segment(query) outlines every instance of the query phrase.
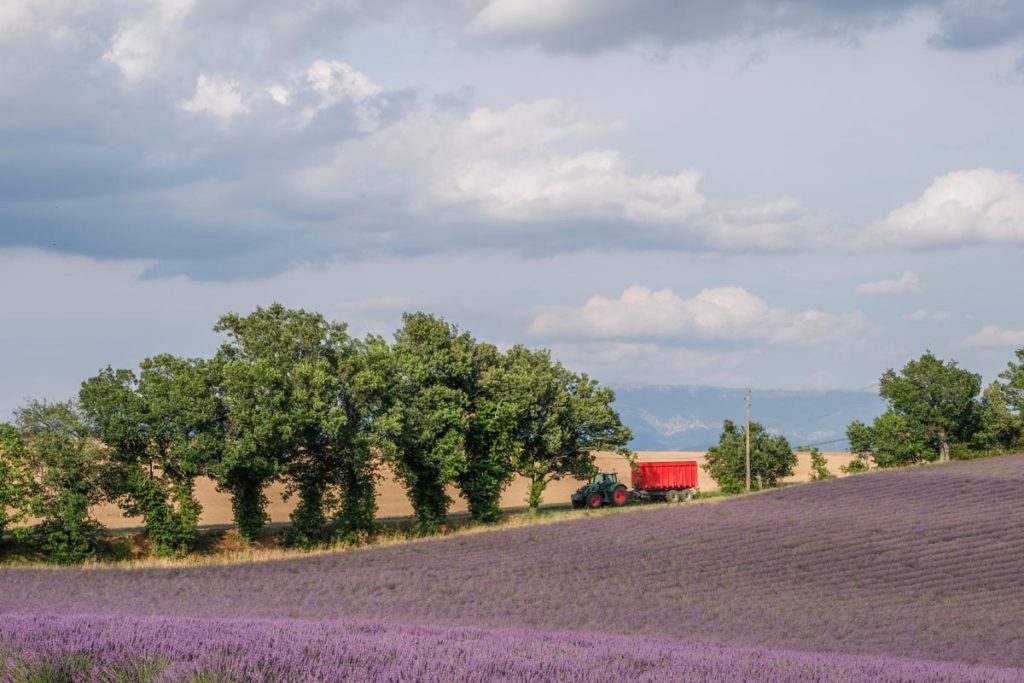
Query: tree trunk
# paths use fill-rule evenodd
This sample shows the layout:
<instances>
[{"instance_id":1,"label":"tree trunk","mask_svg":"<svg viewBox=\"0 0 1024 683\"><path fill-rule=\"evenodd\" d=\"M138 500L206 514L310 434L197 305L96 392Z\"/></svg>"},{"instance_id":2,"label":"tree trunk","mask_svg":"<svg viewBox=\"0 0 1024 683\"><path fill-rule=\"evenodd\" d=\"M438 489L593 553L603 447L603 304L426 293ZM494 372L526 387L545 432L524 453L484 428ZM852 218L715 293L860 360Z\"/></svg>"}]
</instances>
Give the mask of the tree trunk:
<instances>
[{"instance_id":1,"label":"tree trunk","mask_svg":"<svg viewBox=\"0 0 1024 683\"><path fill-rule=\"evenodd\" d=\"M538 508L542 500L543 493L548 483L544 475L536 476L532 476L527 500L530 510L535 512Z\"/></svg>"}]
</instances>

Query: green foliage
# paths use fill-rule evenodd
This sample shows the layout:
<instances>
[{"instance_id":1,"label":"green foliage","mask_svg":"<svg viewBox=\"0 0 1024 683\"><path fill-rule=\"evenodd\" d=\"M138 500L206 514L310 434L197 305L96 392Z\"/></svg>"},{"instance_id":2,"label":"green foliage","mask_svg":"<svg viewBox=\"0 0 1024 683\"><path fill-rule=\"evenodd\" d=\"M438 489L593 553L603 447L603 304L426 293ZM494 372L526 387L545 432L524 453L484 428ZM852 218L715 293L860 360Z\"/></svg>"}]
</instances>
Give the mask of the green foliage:
<instances>
[{"instance_id":1,"label":"green foliage","mask_svg":"<svg viewBox=\"0 0 1024 683\"><path fill-rule=\"evenodd\" d=\"M508 356L501 355L493 345L479 343L474 350L474 381L470 395L470 421L467 436L467 461L465 471L458 476L457 483L461 493L466 498L472 518L478 522L491 523L498 521L502 514L500 503L502 492L515 476L516 443L514 439L514 415L523 407L523 398Z\"/></svg>"},{"instance_id":2,"label":"green foliage","mask_svg":"<svg viewBox=\"0 0 1024 683\"><path fill-rule=\"evenodd\" d=\"M488 389L495 407L490 414L496 425L494 447L511 455L512 471L531 480L527 501L531 509L538 508L548 482L567 476L588 479L595 474L594 452L605 450L617 451L629 459L631 452L625 447L633 436L612 407L615 392L585 375L577 375L551 359L549 351L534 351L518 345L508 351L495 373L487 378Z\"/></svg>"},{"instance_id":3,"label":"green foliage","mask_svg":"<svg viewBox=\"0 0 1024 683\"><path fill-rule=\"evenodd\" d=\"M840 471L845 474L854 474L868 471L870 467L868 456L859 453L855 458L845 465L840 465Z\"/></svg>"},{"instance_id":4,"label":"green foliage","mask_svg":"<svg viewBox=\"0 0 1024 683\"><path fill-rule=\"evenodd\" d=\"M216 363L221 372L221 394L227 410L227 433L222 457L210 467L222 487L232 492L237 522L244 538L254 539L266 520L263 488L277 477L285 477L287 495L298 494L299 500L292 517L291 542L306 547L330 540L329 515L337 516L343 535L370 528L374 510L374 468L369 427L379 403L381 386L379 373L366 363L366 348L348 335L345 324L329 322L320 315L275 304L244 317L232 314L223 316L214 330L227 333L231 339L221 347Z\"/></svg>"},{"instance_id":5,"label":"green foliage","mask_svg":"<svg viewBox=\"0 0 1024 683\"><path fill-rule=\"evenodd\" d=\"M28 475L27 449L16 427L7 423L0 423L0 538L7 529L23 521L28 512L32 491L32 483Z\"/></svg>"},{"instance_id":6,"label":"green foliage","mask_svg":"<svg viewBox=\"0 0 1024 683\"><path fill-rule=\"evenodd\" d=\"M233 514L243 539L255 540L267 520L265 489L272 481L284 481L287 495L298 496L288 540L306 547L345 537L357 537L372 528L376 511L375 487L381 458L387 458L412 501L422 531L431 532L446 520L452 487L459 489L476 521L493 522L501 517L501 494L517 473L530 479L529 506L538 508L548 482L568 475L587 479L595 472L594 452L613 449L628 458L631 434L612 407L614 392L586 376L570 372L544 352L517 346L505 354L443 320L423 313L406 314L392 345L373 335L361 342L348 336L346 325L327 321L321 315L274 304L245 316L225 314L213 329L229 337L210 361L158 355L144 361L137 372L108 368L82 383L77 406L69 404L32 404L21 412L31 457L17 466L22 436L12 427L0 427L0 531L13 520L7 516L48 513L39 529L56 561L76 561L90 552L97 528L88 517L88 507L103 499L117 503L126 514L143 517L148 536L158 554L186 553L194 547L201 508L193 493L196 476L212 476L232 497Z\"/></svg>"},{"instance_id":7,"label":"green foliage","mask_svg":"<svg viewBox=\"0 0 1024 683\"><path fill-rule=\"evenodd\" d=\"M820 450L813 446L809 451L811 463L811 481L819 481L831 479L836 477L828 469L827 464L827 460Z\"/></svg>"},{"instance_id":8,"label":"green foliage","mask_svg":"<svg viewBox=\"0 0 1024 683\"><path fill-rule=\"evenodd\" d=\"M937 460L949 460L950 443L971 441L980 426L980 406L977 399L981 389L981 376L958 367L956 361L944 362L928 351L918 359L908 362L898 374L891 369L882 374L879 395L889 403L888 413L892 413L885 424L877 424L873 429L883 429L887 433L874 435L873 440L891 443L900 434L911 437L915 449L922 444L936 455ZM895 462L906 461L908 448L902 448L891 454ZM930 455L923 459L933 459Z\"/></svg>"},{"instance_id":9,"label":"green foliage","mask_svg":"<svg viewBox=\"0 0 1024 683\"><path fill-rule=\"evenodd\" d=\"M375 423L376 436L406 489L423 532L431 532L445 521L451 499L445 490L467 470L468 460L466 444L470 421L470 399L475 377L475 339L441 319L422 313L403 315L403 326L395 335L395 342L382 367L392 387L383 416Z\"/></svg>"},{"instance_id":10,"label":"green foliage","mask_svg":"<svg viewBox=\"0 0 1024 683\"><path fill-rule=\"evenodd\" d=\"M214 390L214 377L208 362L197 359L182 359L166 354L143 360L139 377L129 370L105 370L82 384L79 399L93 431L110 449L108 494L127 514L143 516L149 539L160 556L187 552L194 546L201 507L193 495L194 481L218 456L222 440L223 411Z\"/></svg>"},{"instance_id":11,"label":"green foliage","mask_svg":"<svg viewBox=\"0 0 1024 683\"><path fill-rule=\"evenodd\" d=\"M1006 369L999 375L999 379L985 389L981 402L981 429L975 441L975 447L982 450L1007 451L1016 451L1024 447L1024 347L1015 352L1016 362L1009 362Z\"/></svg>"},{"instance_id":12,"label":"green foliage","mask_svg":"<svg viewBox=\"0 0 1024 683\"><path fill-rule=\"evenodd\" d=\"M797 459L785 437L768 433L760 423L750 422L750 457L752 482L760 481L762 487L774 487L783 478L792 475ZM703 467L718 484L721 490L728 493L737 493L743 490L745 485L745 431L730 420L725 420L718 445L709 449Z\"/></svg>"},{"instance_id":13,"label":"green foliage","mask_svg":"<svg viewBox=\"0 0 1024 683\"><path fill-rule=\"evenodd\" d=\"M888 410L874 420L872 426L868 427L859 422L852 424L848 430L848 438L851 444L851 451L862 454L865 458L869 455L880 468L908 465L936 459L937 454L925 434L924 430L913 424L901 414Z\"/></svg>"},{"instance_id":14,"label":"green foliage","mask_svg":"<svg viewBox=\"0 0 1024 683\"><path fill-rule=\"evenodd\" d=\"M29 507L30 513L42 521L34 528L31 539L40 545L50 562L56 564L76 564L92 555L101 526L89 516L89 508L104 498L104 466L102 449L89 436L89 430L78 407L71 402L55 403L32 401L16 411L16 423L26 445L27 471L34 484Z\"/></svg>"}]
</instances>

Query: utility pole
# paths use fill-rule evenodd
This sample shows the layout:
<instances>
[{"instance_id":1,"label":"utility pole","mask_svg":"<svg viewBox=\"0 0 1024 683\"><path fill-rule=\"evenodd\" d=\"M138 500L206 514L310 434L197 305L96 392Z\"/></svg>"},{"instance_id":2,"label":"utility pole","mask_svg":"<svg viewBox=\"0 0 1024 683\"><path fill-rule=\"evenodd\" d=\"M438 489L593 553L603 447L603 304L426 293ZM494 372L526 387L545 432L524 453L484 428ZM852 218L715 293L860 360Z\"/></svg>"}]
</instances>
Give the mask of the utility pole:
<instances>
[{"instance_id":1,"label":"utility pole","mask_svg":"<svg viewBox=\"0 0 1024 683\"><path fill-rule=\"evenodd\" d=\"M749 493L751 486L751 472L750 449L750 391L748 390L745 403L746 407L745 434L746 441L745 448L745 490Z\"/></svg>"}]
</instances>

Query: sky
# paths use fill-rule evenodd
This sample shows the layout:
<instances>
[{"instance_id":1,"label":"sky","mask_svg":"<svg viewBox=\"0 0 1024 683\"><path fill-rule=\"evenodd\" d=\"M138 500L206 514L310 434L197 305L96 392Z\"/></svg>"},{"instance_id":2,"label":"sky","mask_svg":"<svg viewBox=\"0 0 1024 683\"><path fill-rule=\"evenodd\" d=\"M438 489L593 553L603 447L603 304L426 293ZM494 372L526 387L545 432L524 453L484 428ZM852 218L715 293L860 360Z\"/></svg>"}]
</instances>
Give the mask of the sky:
<instances>
[{"instance_id":1,"label":"sky","mask_svg":"<svg viewBox=\"0 0 1024 683\"><path fill-rule=\"evenodd\" d=\"M435 312L490 343L548 348L568 366L614 384L697 384L759 389L865 388L927 349L993 379L1024 343L1021 296L1024 226L1024 3L1007 0L633 0L308 0L291 4L256 0L1 0L0 10L0 419L27 399L72 397L81 381L107 366L132 367L157 352L208 357L222 340L212 329L219 316L277 302L348 322L353 334L392 334L405 310Z\"/></svg>"}]
</instances>

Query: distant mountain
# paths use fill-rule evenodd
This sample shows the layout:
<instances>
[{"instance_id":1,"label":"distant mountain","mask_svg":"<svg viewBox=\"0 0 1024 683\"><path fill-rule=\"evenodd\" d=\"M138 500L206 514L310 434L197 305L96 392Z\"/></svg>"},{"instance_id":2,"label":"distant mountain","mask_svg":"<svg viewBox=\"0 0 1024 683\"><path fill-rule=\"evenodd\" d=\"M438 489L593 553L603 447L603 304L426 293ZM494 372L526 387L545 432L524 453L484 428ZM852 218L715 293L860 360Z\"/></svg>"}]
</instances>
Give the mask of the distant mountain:
<instances>
[{"instance_id":1,"label":"distant mountain","mask_svg":"<svg viewBox=\"0 0 1024 683\"><path fill-rule=\"evenodd\" d=\"M723 421L728 418L743 423L745 390L714 387L682 386L620 385L614 387L616 394L616 407L624 423L632 429L634 437L631 447L636 450L703 450L717 443ZM785 435L792 446L818 444L824 450L845 450L848 446L845 439L846 426L854 420L870 421L882 412L884 407L875 390L781 391L780 390L752 391L751 419L759 422L771 431Z\"/></svg>"}]
</instances>

